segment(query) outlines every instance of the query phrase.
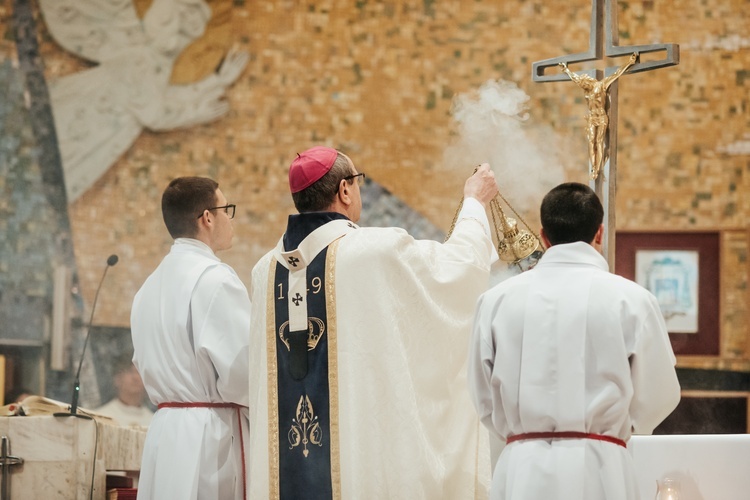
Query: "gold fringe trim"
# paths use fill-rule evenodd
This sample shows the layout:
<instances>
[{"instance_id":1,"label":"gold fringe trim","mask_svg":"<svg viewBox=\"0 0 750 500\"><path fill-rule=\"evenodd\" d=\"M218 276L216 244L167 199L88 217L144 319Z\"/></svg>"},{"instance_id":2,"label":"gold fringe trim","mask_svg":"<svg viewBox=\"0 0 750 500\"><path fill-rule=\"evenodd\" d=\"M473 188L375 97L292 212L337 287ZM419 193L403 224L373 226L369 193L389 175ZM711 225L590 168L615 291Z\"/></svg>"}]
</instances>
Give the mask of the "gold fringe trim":
<instances>
[{"instance_id":1,"label":"gold fringe trim","mask_svg":"<svg viewBox=\"0 0 750 500\"><path fill-rule=\"evenodd\" d=\"M328 328L328 357L329 379L329 389L330 441L331 467L332 500L341 500L341 478L340 455L339 426L339 409L337 339L337 320L336 301L335 280L336 258L337 250L340 239L330 244L327 251L325 276L326 282L326 305Z\"/></svg>"},{"instance_id":2,"label":"gold fringe trim","mask_svg":"<svg viewBox=\"0 0 750 500\"><path fill-rule=\"evenodd\" d=\"M266 335L267 369L268 440L269 452L268 456L269 468L269 500L278 500L280 496L280 468L279 445L278 398L276 337L275 316L275 283L276 259L271 259L266 297Z\"/></svg>"}]
</instances>

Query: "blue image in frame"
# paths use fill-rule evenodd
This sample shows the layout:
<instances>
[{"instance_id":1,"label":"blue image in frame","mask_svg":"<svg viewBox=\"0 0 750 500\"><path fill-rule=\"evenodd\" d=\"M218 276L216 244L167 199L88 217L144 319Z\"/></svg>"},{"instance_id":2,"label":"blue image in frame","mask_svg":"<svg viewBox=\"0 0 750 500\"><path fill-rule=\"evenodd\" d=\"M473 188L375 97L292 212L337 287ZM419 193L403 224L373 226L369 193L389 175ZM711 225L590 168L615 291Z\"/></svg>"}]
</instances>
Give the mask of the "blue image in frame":
<instances>
[{"instance_id":1,"label":"blue image in frame","mask_svg":"<svg viewBox=\"0 0 750 500\"><path fill-rule=\"evenodd\" d=\"M636 282L645 287L655 295L658 301L668 329L672 333L698 333L698 284L699 255L697 251L687 250L636 250Z\"/></svg>"}]
</instances>

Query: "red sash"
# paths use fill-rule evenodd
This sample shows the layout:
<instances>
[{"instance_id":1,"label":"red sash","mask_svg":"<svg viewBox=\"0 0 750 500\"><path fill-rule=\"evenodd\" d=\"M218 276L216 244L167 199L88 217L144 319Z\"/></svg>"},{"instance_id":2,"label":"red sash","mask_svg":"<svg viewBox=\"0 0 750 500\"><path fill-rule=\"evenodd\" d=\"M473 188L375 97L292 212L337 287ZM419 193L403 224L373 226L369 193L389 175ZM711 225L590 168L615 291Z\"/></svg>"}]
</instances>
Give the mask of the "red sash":
<instances>
[{"instance_id":1,"label":"red sash","mask_svg":"<svg viewBox=\"0 0 750 500\"><path fill-rule=\"evenodd\" d=\"M567 431L565 432L535 432L512 435L507 438L507 444L517 441L535 439L590 439L603 441L612 443L626 448L626 442L620 439L615 437L598 434L578 432Z\"/></svg>"},{"instance_id":2,"label":"red sash","mask_svg":"<svg viewBox=\"0 0 750 500\"><path fill-rule=\"evenodd\" d=\"M192 402L166 402L158 404L158 409L167 408L232 408L236 410L238 423L242 462L242 466L243 498L247 498L246 479L246 469L243 434L242 429L241 409L246 407L233 403L214 403Z\"/></svg>"}]
</instances>

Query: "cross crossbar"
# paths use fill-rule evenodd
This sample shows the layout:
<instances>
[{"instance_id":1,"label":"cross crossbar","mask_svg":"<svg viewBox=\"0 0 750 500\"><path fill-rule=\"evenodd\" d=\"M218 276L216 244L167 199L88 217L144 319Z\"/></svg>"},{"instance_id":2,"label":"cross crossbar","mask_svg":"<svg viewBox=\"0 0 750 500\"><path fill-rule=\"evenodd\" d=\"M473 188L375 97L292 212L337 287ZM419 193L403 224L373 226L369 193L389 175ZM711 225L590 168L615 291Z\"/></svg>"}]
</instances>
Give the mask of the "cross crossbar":
<instances>
[{"instance_id":1,"label":"cross crossbar","mask_svg":"<svg viewBox=\"0 0 750 500\"><path fill-rule=\"evenodd\" d=\"M548 68L556 68L560 62L575 63L602 60L606 57L615 58L630 55L635 52L642 53L665 52L664 58L655 61L639 62L629 69L627 73L637 73L672 66L679 64L679 45L672 43L622 46L618 46L617 5L616 0L592 0L591 30L589 37L589 46L587 51L574 54L559 56L532 63L532 81L539 82L568 81L568 76L557 71L553 74L545 74ZM591 69L578 72L598 79L602 77L601 70ZM604 76L609 76L617 70L617 66L605 68Z\"/></svg>"}]
</instances>

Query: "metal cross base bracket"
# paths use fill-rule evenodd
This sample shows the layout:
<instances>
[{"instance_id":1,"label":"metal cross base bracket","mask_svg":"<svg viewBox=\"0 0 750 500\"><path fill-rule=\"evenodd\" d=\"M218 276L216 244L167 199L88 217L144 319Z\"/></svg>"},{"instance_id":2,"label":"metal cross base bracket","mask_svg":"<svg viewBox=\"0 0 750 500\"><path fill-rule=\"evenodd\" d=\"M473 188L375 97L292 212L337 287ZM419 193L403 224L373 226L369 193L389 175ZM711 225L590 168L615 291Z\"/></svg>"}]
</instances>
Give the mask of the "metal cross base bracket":
<instances>
[{"instance_id":1,"label":"metal cross base bracket","mask_svg":"<svg viewBox=\"0 0 750 500\"><path fill-rule=\"evenodd\" d=\"M0 447L0 469L2 470L0 482L0 500L10 500L10 483L9 470L11 466L23 464L24 460L22 458L9 455L10 451L10 439L6 436L2 436Z\"/></svg>"}]
</instances>

